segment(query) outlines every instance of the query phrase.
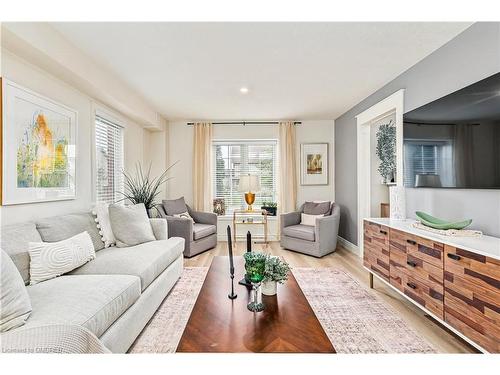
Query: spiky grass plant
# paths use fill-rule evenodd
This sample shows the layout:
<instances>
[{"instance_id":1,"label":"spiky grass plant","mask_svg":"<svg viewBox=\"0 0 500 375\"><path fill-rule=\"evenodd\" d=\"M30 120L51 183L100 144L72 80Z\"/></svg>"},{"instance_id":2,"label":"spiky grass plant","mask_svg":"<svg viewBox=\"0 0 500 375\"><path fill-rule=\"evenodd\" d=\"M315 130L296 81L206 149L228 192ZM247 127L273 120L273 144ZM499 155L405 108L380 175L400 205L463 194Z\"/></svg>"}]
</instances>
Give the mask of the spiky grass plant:
<instances>
[{"instance_id":1,"label":"spiky grass plant","mask_svg":"<svg viewBox=\"0 0 500 375\"><path fill-rule=\"evenodd\" d=\"M171 165L160 175L156 177L151 177L151 162L146 172L144 172L141 164L137 162L134 176L124 171L122 172L124 177L125 193L121 193L125 196L120 201L128 200L133 204L143 203L148 211L154 209L158 211L156 199L159 194L161 193L160 186L168 181L172 178L167 176L168 172L176 163Z\"/></svg>"}]
</instances>

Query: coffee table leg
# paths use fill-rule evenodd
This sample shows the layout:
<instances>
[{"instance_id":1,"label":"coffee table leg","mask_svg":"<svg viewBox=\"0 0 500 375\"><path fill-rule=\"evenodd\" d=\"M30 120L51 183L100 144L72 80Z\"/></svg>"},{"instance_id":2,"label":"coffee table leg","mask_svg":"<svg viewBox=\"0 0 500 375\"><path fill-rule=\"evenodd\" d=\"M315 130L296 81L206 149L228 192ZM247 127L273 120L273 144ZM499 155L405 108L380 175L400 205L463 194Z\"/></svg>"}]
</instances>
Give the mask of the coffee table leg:
<instances>
[{"instance_id":1,"label":"coffee table leg","mask_svg":"<svg viewBox=\"0 0 500 375\"><path fill-rule=\"evenodd\" d=\"M373 275L370 271L369 276L369 284L371 289L373 289Z\"/></svg>"}]
</instances>

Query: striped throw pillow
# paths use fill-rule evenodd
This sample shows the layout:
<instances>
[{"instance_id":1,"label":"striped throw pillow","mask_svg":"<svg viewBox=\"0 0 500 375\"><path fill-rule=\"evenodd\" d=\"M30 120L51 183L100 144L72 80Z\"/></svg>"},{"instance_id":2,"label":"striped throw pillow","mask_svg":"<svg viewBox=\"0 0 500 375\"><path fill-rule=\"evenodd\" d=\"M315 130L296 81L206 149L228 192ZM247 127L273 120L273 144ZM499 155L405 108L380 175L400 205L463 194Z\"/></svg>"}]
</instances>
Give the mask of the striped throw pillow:
<instances>
[{"instance_id":1,"label":"striped throw pillow","mask_svg":"<svg viewBox=\"0 0 500 375\"><path fill-rule=\"evenodd\" d=\"M43 281L54 278L77 268L95 258L95 250L90 235L86 231L65 240L50 243L46 242L29 242L30 268L30 285Z\"/></svg>"}]
</instances>

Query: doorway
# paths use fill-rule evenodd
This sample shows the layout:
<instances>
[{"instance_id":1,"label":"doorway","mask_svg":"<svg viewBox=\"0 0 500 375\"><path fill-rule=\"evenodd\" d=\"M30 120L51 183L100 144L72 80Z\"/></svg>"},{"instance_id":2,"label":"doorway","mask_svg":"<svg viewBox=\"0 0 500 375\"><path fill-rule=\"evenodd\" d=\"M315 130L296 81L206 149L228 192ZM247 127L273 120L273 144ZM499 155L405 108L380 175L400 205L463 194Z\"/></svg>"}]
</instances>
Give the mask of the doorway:
<instances>
[{"instance_id":1,"label":"doorway","mask_svg":"<svg viewBox=\"0 0 500 375\"><path fill-rule=\"evenodd\" d=\"M375 175L378 162L374 148L377 146L373 139L376 135L377 127L386 122L392 120L396 129L396 174L394 180L391 184L399 186L403 186L403 122L404 100L404 89L401 89L363 112L356 116L357 126L357 186L358 216L358 246L360 250L360 256L363 256L363 219L373 216L378 210L374 207L383 199L388 199L388 186L381 186L377 181L381 179L380 175Z\"/></svg>"}]
</instances>

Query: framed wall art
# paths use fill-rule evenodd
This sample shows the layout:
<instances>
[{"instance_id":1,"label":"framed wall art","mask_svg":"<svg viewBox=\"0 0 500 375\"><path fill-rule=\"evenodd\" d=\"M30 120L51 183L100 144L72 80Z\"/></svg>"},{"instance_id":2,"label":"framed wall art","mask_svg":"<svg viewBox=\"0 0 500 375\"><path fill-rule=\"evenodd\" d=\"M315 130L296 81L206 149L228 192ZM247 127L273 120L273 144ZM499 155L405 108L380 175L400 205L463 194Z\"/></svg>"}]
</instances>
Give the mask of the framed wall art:
<instances>
[{"instance_id":1,"label":"framed wall art","mask_svg":"<svg viewBox=\"0 0 500 375\"><path fill-rule=\"evenodd\" d=\"M328 185L328 173L329 167L328 160L328 143L302 143L300 148L301 166L301 185Z\"/></svg>"},{"instance_id":2,"label":"framed wall art","mask_svg":"<svg viewBox=\"0 0 500 375\"><path fill-rule=\"evenodd\" d=\"M2 79L2 86L2 186L2 204L5 205L76 199L76 147L77 115L76 111L8 80Z\"/></svg>"}]
</instances>

